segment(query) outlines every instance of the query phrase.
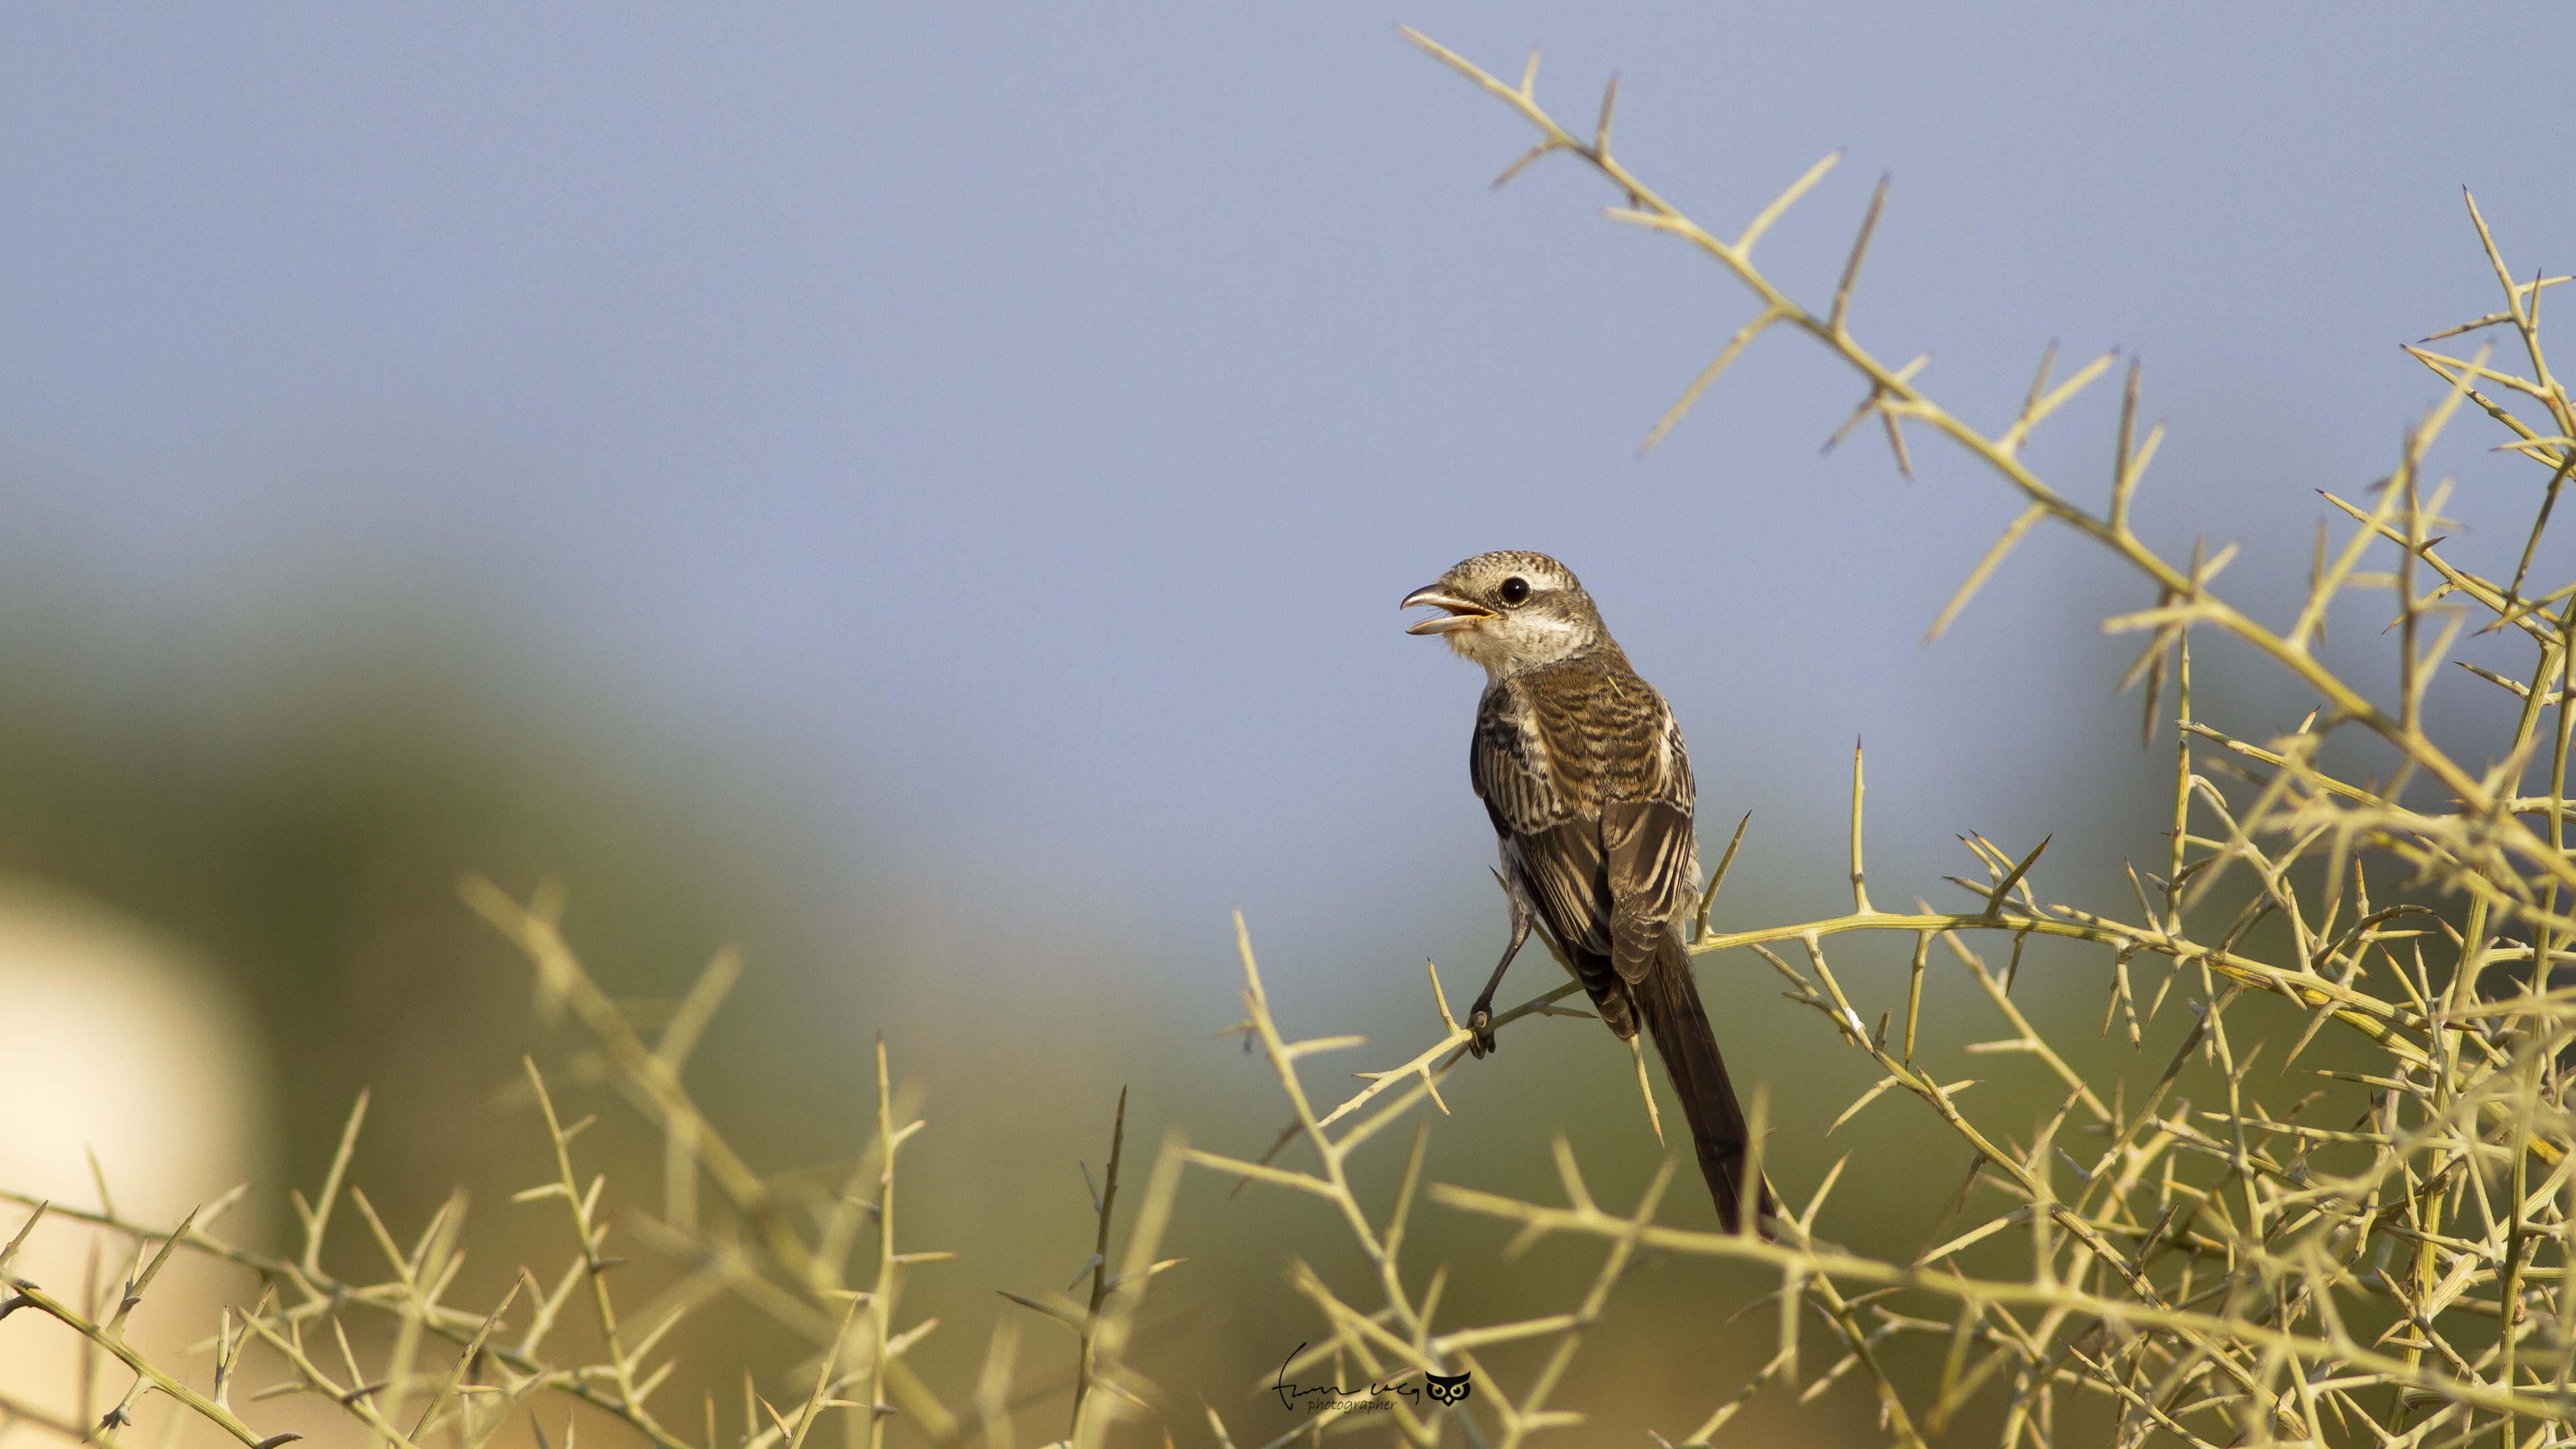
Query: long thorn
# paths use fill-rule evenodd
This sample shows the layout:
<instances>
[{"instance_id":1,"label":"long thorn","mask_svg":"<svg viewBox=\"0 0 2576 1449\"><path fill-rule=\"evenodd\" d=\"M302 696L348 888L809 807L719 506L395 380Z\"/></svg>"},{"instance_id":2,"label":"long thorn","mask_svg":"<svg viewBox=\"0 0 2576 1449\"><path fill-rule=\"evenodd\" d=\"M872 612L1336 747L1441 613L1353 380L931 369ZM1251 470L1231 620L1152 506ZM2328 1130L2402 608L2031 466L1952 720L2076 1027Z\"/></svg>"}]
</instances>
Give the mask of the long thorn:
<instances>
[{"instance_id":1,"label":"long thorn","mask_svg":"<svg viewBox=\"0 0 2576 1449\"><path fill-rule=\"evenodd\" d=\"M1846 313L1849 301L1890 187L1893 175L1883 175L1875 191L1863 224L1851 252L1830 313L1829 331L1838 338L1844 334Z\"/></svg>"}]
</instances>

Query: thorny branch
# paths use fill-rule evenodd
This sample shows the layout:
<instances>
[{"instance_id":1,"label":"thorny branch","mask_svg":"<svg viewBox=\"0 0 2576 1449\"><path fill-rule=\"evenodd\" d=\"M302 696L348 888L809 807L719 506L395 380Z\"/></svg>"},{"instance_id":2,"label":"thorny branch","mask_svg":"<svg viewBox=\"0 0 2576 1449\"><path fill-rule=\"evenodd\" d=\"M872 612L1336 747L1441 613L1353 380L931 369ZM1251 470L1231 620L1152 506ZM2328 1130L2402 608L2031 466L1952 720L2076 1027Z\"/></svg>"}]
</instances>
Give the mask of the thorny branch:
<instances>
[{"instance_id":1,"label":"thorny branch","mask_svg":"<svg viewBox=\"0 0 2576 1449\"><path fill-rule=\"evenodd\" d=\"M1497 184L1554 151L1580 157L1625 198L1608 215L1694 244L1755 293L1756 311L1649 434L1650 449L1758 336L1778 325L1808 334L1862 374L1868 393L1846 429L1876 415L1909 470L1901 423L1926 424L1996 470L2028 504L1932 625L1939 635L2032 526L2054 520L2106 548L2152 585L2157 603L2104 625L2152 636L2129 681L2147 681L2150 731L2168 684L2181 702L2169 853L2161 875L2133 871L2135 916L2046 901L2031 880L2038 849L2016 859L1975 836L1970 909L1886 911L1869 903L1856 756L1848 914L1782 926L1715 931L1701 902L1692 952L1755 951L1879 1074L1849 1115L1890 1089L1916 1100L1972 1151L1974 1167L1945 1224L1985 1186L2010 1205L1896 1263L1817 1241L1812 1223L1841 1166L1778 1239L1672 1229L1598 1207L1560 1142L1565 1208L1435 1184L1434 1202L1520 1224L1518 1247L1552 1231L1766 1266L1781 1273L1782 1337L1772 1361L1688 1437L1705 1441L1765 1383L1796 1378L1802 1301L1841 1341L1842 1357L1808 1395L1857 1367L1875 1384L1885 1429L1904 1443L1941 1429L1982 1389L2003 1387L2002 1443L2054 1443L2062 1401L2101 1404L2124 1446L2161 1431L2195 1444L2335 1437L2379 1444L2575 1442L2576 1293L2569 1293L2572 1159L2559 1056L2576 1038L2576 990L2552 989L2576 927L2564 905L2576 875L2564 838L2576 585L2540 592L2526 576L2576 450L2576 416L2537 335L2538 299L2553 277L2515 283L2471 205L2508 306L2453 333L2509 325L2530 364L2526 374L2410 348L2448 383L2366 508L2328 497L2359 525L2337 549L2320 544L2306 599L2288 629L2267 628L2214 590L2235 549L2169 562L2132 529L2136 493L2164 429L2137 429L2139 373L2129 369L2107 510L2096 514L2040 479L2019 456L2035 427L2112 365L2108 355L2055 382L2053 348L2012 425L1990 437L1938 406L1914 382L1924 362L1883 365L1849 331L1853 296L1888 193L1877 188L1829 309L1810 312L1753 264L1754 243L1833 166L1826 157L1728 242L1686 217L1611 154L1607 113L1587 138L1558 123L1535 99L1536 55L1513 86L1409 29L1405 35L1528 119L1541 139ZM1433 978L1439 1039L1329 1111L1309 1104L1294 1063L1351 1041L1281 1042L1245 945L1247 1023L1280 1074L1316 1171L1196 1153L1195 1162L1331 1202L1381 1278L1373 1312L1303 1276L1337 1335L1326 1350L1384 1371L1443 1372L1442 1342L1347 1187L1350 1153L1437 1089L1465 1040ZM2113 968L2107 1016L2137 1044L2179 987L2190 1028L2143 1103L2094 1090L2007 995L2026 946L2052 939L2107 947ZM1931 948L1937 941L2009 1020L2014 1035L1973 1048L2034 1056L2067 1094L2027 1147L1982 1125L1913 1058ZM2499 583L2458 567L2440 551L2448 489L2424 480L2426 455L2463 399L2501 419L2548 478L2515 578ZM2473 609L2528 639L2536 655L2524 679L2477 671L2513 695L2516 728L2505 760L2473 771L2428 734L2422 700ZM2295 1121L2322 1093L2276 1116L2246 1083L2261 1046L2240 1051L2228 1024L2268 996L2304 1022L2292 1060L2332 1021L2385 1063L2374 1073L2323 1072L2360 1099L2350 1128ZM2321 710L2290 736L2241 740L2193 716L2188 634L2211 628L2253 647L2317 693ZM2397 698L2375 701L2314 653L2331 606L2351 589L2396 590ZM1883 1015L1874 1032L1827 962L1827 937L1893 931L1914 938L1902 1036ZM1880 1364L1891 1339L1946 1338L1949 1350L1930 1403L1910 1409ZM2327 740L2354 724L2395 748L2402 767L2388 780L2354 781L2328 763ZM2217 1072L2219 1104L2196 1106L2175 1089L2194 1065ZM1506 1443L1529 1431L1528 1416L1498 1389L1493 1431ZM2027 1272L1989 1271L2006 1233L2027 1239ZM1968 943L1982 933L2009 940L2012 962L1997 972ZM1505 1017L1539 1015L1576 989L1568 982ZM2537 428L2494 401L2504 393L2546 410ZM1577 1316L1494 1330L1571 1335ZM2366 553L2395 546L2394 571L2365 573ZM2086 1160L2058 1143L2077 1132L2102 1138ZM2413 895L2373 910L2372 883ZM2419 774L2445 798L2409 803ZM1770 948L1790 941L1806 955L1801 969ZM2546 755L2546 791L2526 781ZM2214 889L2232 872L2241 901Z\"/></svg>"}]
</instances>

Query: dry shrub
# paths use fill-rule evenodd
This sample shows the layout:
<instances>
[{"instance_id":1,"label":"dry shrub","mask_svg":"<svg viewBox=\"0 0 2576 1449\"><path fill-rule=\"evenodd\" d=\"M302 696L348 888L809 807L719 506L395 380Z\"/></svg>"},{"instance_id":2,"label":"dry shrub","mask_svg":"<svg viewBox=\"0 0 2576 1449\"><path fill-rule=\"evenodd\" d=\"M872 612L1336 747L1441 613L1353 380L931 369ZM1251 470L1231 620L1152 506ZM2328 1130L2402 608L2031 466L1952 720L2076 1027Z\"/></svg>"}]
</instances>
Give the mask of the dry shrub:
<instances>
[{"instance_id":1,"label":"dry shrub","mask_svg":"<svg viewBox=\"0 0 2576 1449\"><path fill-rule=\"evenodd\" d=\"M1071 1333L1075 1444L1101 1444L1126 1420L1199 1420L1130 1362L1181 1176L1192 1167L1316 1198L1371 1271L1339 1286L1297 1259L1290 1276L1323 1317L1319 1342L1282 1371L1366 1385L1313 1406L1279 1442L1346 1431L1505 1446L1582 1421L1555 1401L1614 1287L1645 1253L1733 1260L1778 1273L1776 1351L1677 1442L1707 1442L1764 1386L1864 1386L1890 1438L1921 1445L1982 1400L2007 1449L2109 1430L2115 1442L2568 1443L2576 1301L2565 1285L2576 1165L2563 1095L2576 996L2551 984L2576 935L2576 865L2564 845L2576 583L2531 577L2542 534L2576 457L2576 410L2545 362L2536 318L2551 277L2516 283L2470 204L2504 307L2408 349L2445 384L2388 475L2336 505L2352 526L2320 547L2296 618L2275 630L2216 591L2234 548L2170 561L2132 530L2129 511L2162 429L2138 435L2132 366L2106 507L2086 509L2023 462L2031 431L2114 365L2106 354L2059 380L2045 358L2017 417L1991 435L1952 415L1845 326L1885 189L1882 184L1825 311L1791 302L1754 263L1756 241L1832 167L1819 163L1728 241L1681 214L1611 154L1612 91L1589 138L1564 128L1534 98L1536 61L1511 85L1418 35L1411 38L1535 125L1539 143L1506 174L1560 151L1600 172L1624 201L1608 215L1693 245L1753 291L1757 309L1647 439L1657 441L1755 337L1780 327L1809 336L1859 373L1866 392L1849 426L1877 426L1909 470L1907 428L1932 431L1980 460L2027 504L1931 626L1937 636L2032 527L2072 528L2147 581L2156 601L2104 627L2147 637L2134 669L2151 731L2179 704L2167 859L2131 877L2134 908L2098 912L2047 901L2026 855L1974 838L1973 909L1884 911L1869 900L1855 758L1848 914L1728 933L1707 925L1733 844L1702 900L1693 952L1757 951L1878 1080L1852 1107L1907 1096L1966 1152L1968 1173L1911 1258L1869 1257L1819 1234L1839 1164L1765 1237L1658 1224L1670 1164L1635 1204L1602 1205L1561 1140L1562 1204L1422 1181L1428 1121L1396 1147L1466 1049L1433 973L1440 1036L1333 1105L1310 1097L1302 1063L1361 1039L1284 1040L1245 935L1245 1036L1271 1063L1294 1119L1259 1159L1163 1143L1120 1245L1117 1157L1100 1190L1087 1296L1008 1295ZM593 984L555 928L556 908L469 882L467 899L530 957L548 1001L571 1010L596 1043L584 1066L660 1132L668 1153L661 1204L619 1219L678 1276L646 1303L614 1294L603 1192L533 1063L527 1076L557 1172L522 1196L560 1200L574 1250L491 1305L448 1304L462 1209L400 1245L338 1166L308 1204L300 1255L267 1258L214 1237L220 1202L171 1229L54 1207L132 1241L129 1268L87 1303L8 1276L0 1314L42 1313L132 1373L119 1402L65 1418L11 1403L0 1414L111 1445L153 1391L254 1449L280 1442L249 1423L268 1391L313 1397L356 1419L376 1444L477 1446L541 1396L568 1396L666 1449L801 1449L819 1428L844 1442L1020 1443L1019 1308L998 1317L978 1383L943 1397L908 1370L900 1288L914 1265L950 1255L898 1249L895 1169L906 1138L879 1047L877 1145L840 1184L792 1192L744 1163L681 1085L687 1055L739 968L721 957L653 1043ZM1603 1244L1598 1270L1577 1301L1502 1323L1444 1322L1445 1267L1408 1274L1406 1231L1426 1197L1440 1208ZM2041 937L2103 946L2108 1029L2135 1043L2168 1007L2192 1021L2140 1100L2090 1084L2007 994L2025 943ZM2465 402L2490 416L2546 480L2511 579L2459 569L2439 549L2450 488L2422 476L2425 454ZM2063 1101L2024 1144L1916 1063L1924 988L1933 961L1955 961L2010 1028L1982 1049L2028 1055L2056 1079ZM798 1391L776 1406L747 1378L741 1404L650 1408L671 1362L655 1350L674 1323L721 1294L754 1304L811 1345L804 1363L761 1370ZM135 1352L122 1328L172 1251L185 1248L247 1269L262 1291L212 1329L205 1365L184 1374ZM2190 636L2214 629L2274 664L2318 702L2297 731L2251 741L2193 712ZM2393 594L2394 697L2377 699L2319 657L2328 611L2356 589ZM2268 997L2300 1022L2288 1061L2329 1031L2367 1053L2368 1071L2321 1071L2325 1091L2267 1101L2316 1077L2263 1074L2232 1027ZM1834 975L1828 937L1892 932L1913 946L1905 1000L1869 1020ZM2503 759L2474 767L2427 731L2424 699L2442 677L2514 714ZM382 1252L384 1276L361 1284L322 1271L324 1238L354 1210ZM2527 671L2440 668L2469 628L2528 641ZM2324 747L2358 732L2395 763L2384 779L2339 778ZM1407 1153L1391 1202L1364 1203L1351 1164L1366 1152ZM390 1317L390 1348L353 1351L344 1317ZM1451 1405L1421 1395L1419 1375L1468 1373L1474 1394ZM1560 1011L1570 981L1502 1015L1499 1026ZM2432 344L2481 332L2497 338L2465 357ZM235 1407L245 1363L275 1382ZM578 1317L590 1352L553 1352ZM1200 1432L1233 1442L1213 1408Z\"/></svg>"}]
</instances>

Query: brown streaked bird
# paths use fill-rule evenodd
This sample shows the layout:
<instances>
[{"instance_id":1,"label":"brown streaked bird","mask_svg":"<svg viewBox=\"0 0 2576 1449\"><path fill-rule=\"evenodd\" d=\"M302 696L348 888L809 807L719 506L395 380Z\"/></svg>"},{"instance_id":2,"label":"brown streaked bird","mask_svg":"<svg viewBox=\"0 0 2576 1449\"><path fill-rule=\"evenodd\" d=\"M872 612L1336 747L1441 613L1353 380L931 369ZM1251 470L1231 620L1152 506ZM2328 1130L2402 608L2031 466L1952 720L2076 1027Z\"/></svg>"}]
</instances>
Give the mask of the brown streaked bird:
<instances>
[{"instance_id":1,"label":"brown streaked bird","mask_svg":"<svg viewBox=\"0 0 2576 1449\"><path fill-rule=\"evenodd\" d=\"M1497 1046L1490 1026L1494 994L1535 922L1543 923L1570 962L1601 1018L1624 1041L1644 1027L1658 1048L1689 1124L1696 1154L1721 1222L1737 1226L1743 1195L1747 1128L1703 1007L1679 930L1696 898L1699 875L1693 821L1694 783L1680 730L1664 697L1638 676L1573 573L1544 553L1501 550L1467 559L1404 599L1401 607L1433 606L1444 613L1410 626L1408 634L1438 635L1488 673L1471 743L1471 779L1497 833L1512 919L1510 942L1470 1016L1471 1048L1479 1058ZM1756 1217L1773 1209L1757 1184Z\"/></svg>"}]
</instances>

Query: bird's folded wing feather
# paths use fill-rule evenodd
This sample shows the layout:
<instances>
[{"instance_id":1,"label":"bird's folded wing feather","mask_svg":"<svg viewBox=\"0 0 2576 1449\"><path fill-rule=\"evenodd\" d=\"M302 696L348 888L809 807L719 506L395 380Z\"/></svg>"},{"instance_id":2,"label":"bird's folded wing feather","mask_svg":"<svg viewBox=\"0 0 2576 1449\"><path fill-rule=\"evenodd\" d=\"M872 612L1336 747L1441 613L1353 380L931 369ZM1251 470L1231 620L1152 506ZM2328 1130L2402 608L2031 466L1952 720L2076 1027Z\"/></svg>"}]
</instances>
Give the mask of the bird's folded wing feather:
<instances>
[{"instance_id":1,"label":"bird's folded wing feather","mask_svg":"<svg viewBox=\"0 0 2576 1449\"><path fill-rule=\"evenodd\" d=\"M1659 947L1692 905L1695 854L1690 814L1664 801L1617 801L1604 806L1601 828L1612 905L1609 934L1613 967L1624 980L1639 982L1653 967Z\"/></svg>"},{"instance_id":2,"label":"bird's folded wing feather","mask_svg":"<svg viewBox=\"0 0 2576 1449\"><path fill-rule=\"evenodd\" d=\"M1523 886L1552 935L1567 948L1608 955L1608 903L1602 890L1603 862L1598 821L1584 818L1559 782L1551 753L1528 713L1510 706L1510 701L1490 699L1480 716L1471 754L1471 778Z\"/></svg>"},{"instance_id":3,"label":"bird's folded wing feather","mask_svg":"<svg viewBox=\"0 0 2576 1449\"><path fill-rule=\"evenodd\" d=\"M1658 746L1622 798L1608 801L1602 807L1601 834L1611 900L1609 931L1614 967L1624 980L1639 981L1652 969L1660 945L1688 914L1696 897L1698 872L1693 817L1695 787L1681 734L1668 709L1659 709Z\"/></svg>"},{"instance_id":4,"label":"bird's folded wing feather","mask_svg":"<svg viewBox=\"0 0 2576 1449\"><path fill-rule=\"evenodd\" d=\"M1608 915L1601 887L1603 859L1599 829L1592 821L1574 821L1542 831L1508 838L1504 849L1518 864L1523 882L1551 933L1567 948L1598 957L1611 955Z\"/></svg>"}]
</instances>

